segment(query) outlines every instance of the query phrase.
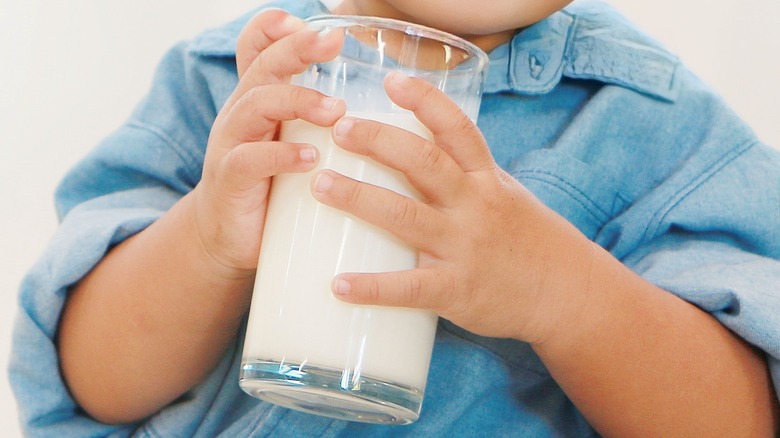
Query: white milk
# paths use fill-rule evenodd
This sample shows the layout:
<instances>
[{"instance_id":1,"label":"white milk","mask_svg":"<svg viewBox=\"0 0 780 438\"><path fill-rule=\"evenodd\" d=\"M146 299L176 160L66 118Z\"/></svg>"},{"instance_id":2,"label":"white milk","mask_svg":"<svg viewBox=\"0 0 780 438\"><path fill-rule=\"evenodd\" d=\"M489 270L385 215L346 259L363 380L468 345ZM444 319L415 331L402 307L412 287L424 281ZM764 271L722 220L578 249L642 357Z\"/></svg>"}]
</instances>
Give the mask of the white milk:
<instances>
[{"instance_id":1,"label":"white milk","mask_svg":"<svg viewBox=\"0 0 780 438\"><path fill-rule=\"evenodd\" d=\"M347 370L351 374L396 383L423 390L425 386L437 318L433 312L408 309L350 305L339 301L331 295L331 281L336 274L343 272L381 272L414 269L417 261L416 251L385 231L316 201L311 194L310 183L314 172L326 168L410 196L417 196L401 173L340 148L333 143L330 128L322 128L297 119L283 124L281 140L314 144L319 149L321 158L318 168L306 174L287 174L274 177L243 354L244 363L260 360L296 364L302 363L338 370ZM349 115L383 121L430 138L430 133L410 114L374 114L361 113Z\"/></svg>"}]
</instances>

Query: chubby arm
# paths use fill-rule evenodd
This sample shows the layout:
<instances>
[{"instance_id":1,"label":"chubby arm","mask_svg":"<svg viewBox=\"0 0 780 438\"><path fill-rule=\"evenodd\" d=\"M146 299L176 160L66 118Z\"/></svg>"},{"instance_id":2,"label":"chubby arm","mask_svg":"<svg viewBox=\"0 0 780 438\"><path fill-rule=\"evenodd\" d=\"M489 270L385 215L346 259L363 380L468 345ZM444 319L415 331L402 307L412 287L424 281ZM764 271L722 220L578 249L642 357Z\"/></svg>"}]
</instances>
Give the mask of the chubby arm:
<instances>
[{"instance_id":1,"label":"chubby arm","mask_svg":"<svg viewBox=\"0 0 780 438\"><path fill-rule=\"evenodd\" d=\"M572 323L564 324L533 345L553 376L593 425L606 436L775 436L778 423L777 401L763 354L743 341L708 314L681 299L646 282L598 247L593 252L591 273L584 291L588 298L576 314L570 315Z\"/></svg>"},{"instance_id":2,"label":"chubby arm","mask_svg":"<svg viewBox=\"0 0 780 438\"><path fill-rule=\"evenodd\" d=\"M151 415L203 380L218 362L234 338L242 318L248 308L261 237L271 176L283 172L303 172L314 168L319 155L311 145L283 143L274 139L279 121L299 118L321 126L331 126L345 111L344 104L316 92L288 85L290 75L304 70L308 63L333 59L341 43L341 35L319 35L282 11L274 10L256 16L245 28L238 42L238 86L217 117L209 139L201 182L151 226L112 249L104 259L72 289L59 325L58 350L63 376L75 400L95 419L110 423L132 422Z\"/></svg>"},{"instance_id":3,"label":"chubby arm","mask_svg":"<svg viewBox=\"0 0 780 438\"><path fill-rule=\"evenodd\" d=\"M366 155L404 172L425 199L419 202L324 170L314 179L312 191L321 202L340 208L392 232L420 250L419 267L413 271L378 274L341 274L333 280L334 295L347 302L428 308L468 330L486 336L514 338L531 344L564 390L594 426L605 436L772 436L778 425L777 404L763 356L703 311L642 279L533 197L523 186L497 167L476 127L445 96L421 81L392 74L385 83L388 93L397 104L414 112L435 136L432 142L375 122L345 118L334 126L334 139L342 148Z\"/></svg>"},{"instance_id":4,"label":"chubby arm","mask_svg":"<svg viewBox=\"0 0 780 438\"><path fill-rule=\"evenodd\" d=\"M127 423L146 417L173 400L204 379L235 335L251 294L251 272L232 271L214 263L199 242L192 212L194 194L189 194L147 229L117 246L82 280L71 291L59 325L58 344L62 372L71 393L82 408L97 420L108 423Z\"/></svg>"}]
</instances>

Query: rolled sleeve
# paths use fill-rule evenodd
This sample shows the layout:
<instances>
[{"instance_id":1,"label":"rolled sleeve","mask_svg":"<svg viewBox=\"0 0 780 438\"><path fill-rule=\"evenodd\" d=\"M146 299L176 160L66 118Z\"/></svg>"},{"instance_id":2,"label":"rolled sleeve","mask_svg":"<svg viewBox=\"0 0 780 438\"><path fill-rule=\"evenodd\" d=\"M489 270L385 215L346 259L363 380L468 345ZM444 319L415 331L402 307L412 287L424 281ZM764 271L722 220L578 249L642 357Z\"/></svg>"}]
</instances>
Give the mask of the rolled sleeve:
<instances>
[{"instance_id":1,"label":"rolled sleeve","mask_svg":"<svg viewBox=\"0 0 780 438\"><path fill-rule=\"evenodd\" d=\"M710 313L725 326L751 344L765 352L776 390L780 394L780 153L760 144L753 144L716 160L705 172L694 172L707 177L690 178L685 167L668 182L688 180L687 184L660 188L634 207L645 211L655 206L657 214L645 215L651 219L631 228L626 225L635 212L627 211L621 225L612 228L613 250L626 264L649 281Z\"/></svg>"},{"instance_id":2,"label":"rolled sleeve","mask_svg":"<svg viewBox=\"0 0 780 438\"><path fill-rule=\"evenodd\" d=\"M135 425L111 426L92 421L78 406L72 398L60 374L56 342L58 322L70 288L88 273L112 247L149 226L196 185L200 177L203 157L215 105L201 62L182 45L169 51L159 68L149 95L137 108L128 122L103 141L64 177L56 192L56 204L61 222L44 253L24 279L19 294L19 308L15 323L9 367L10 382L18 401L21 425L27 436L83 437L88 436L127 436L134 433ZM235 73L226 66L219 71L229 75Z\"/></svg>"},{"instance_id":3,"label":"rolled sleeve","mask_svg":"<svg viewBox=\"0 0 780 438\"><path fill-rule=\"evenodd\" d=\"M741 337L776 358L780 357L780 290L780 261L744 251L727 242L686 236L668 235L649 246L647 255L632 264L633 268L649 281L710 313L722 323Z\"/></svg>"},{"instance_id":4,"label":"rolled sleeve","mask_svg":"<svg viewBox=\"0 0 780 438\"><path fill-rule=\"evenodd\" d=\"M68 288L89 272L111 246L146 227L163 213L162 206L174 202L175 197L164 191L153 189L141 189L102 198L77 207L64 220L41 259L32 269L23 282L20 294L20 308L15 323L9 372L11 385L17 397L22 423L28 436L82 437L87 436L130 436L134 426L109 426L93 421L80 410L70 394L59 371L59 363L55 340L58 321L66 299ZM115 203L132 199L146 206L111 208ZM160 208L148 206L153 198Z\"/></svg>"}]
</instances>

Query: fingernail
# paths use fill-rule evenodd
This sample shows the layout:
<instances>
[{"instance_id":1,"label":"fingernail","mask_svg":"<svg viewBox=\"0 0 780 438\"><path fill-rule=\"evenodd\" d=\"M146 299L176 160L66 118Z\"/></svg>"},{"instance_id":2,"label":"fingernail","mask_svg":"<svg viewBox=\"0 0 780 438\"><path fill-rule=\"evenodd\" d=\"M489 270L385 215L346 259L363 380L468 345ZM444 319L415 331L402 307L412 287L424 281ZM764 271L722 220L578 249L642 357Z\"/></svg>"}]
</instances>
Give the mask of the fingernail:
<instances>
[{"instance_id":1,"label":"fingernail","mask_svg":"<svg viewBox=\"0 0 780 438\"><path fill-rule=\"evenodd\" d=\"M345 137L355 124L354 120L350 118L342 117L336 124L334 128L334 135L337 137Z\"/></svg>"},{"instance_id":2,"label":"fingernail","mask_svg":"<svg viewBox=\"0 0 780 438\"><path fill-rule=\"evenodd\" d=\"M398 86L402 84L408 77L408 76L398 71L392 71L386 76L386 80L394 85Z\"/></svg>"},{"instance_id":3,"label":"fingernail","mask_svg":"<svg viewBox=\"0 0 780 438\"><path fill-rule=\"evenodd\" d=\"M289 15L281 22L281 26L286 32L291 32L299 30L305 27L305 22L299 18L293 15Z\"/></svg>"},{"instance_id":4,"label":"fingernail","mask_svg":"<svg viewBox=\"0 0 780 438\"><path fill-rule=\"evenodd\" d=\"M351 290L351 286L349 282L341 278L335 278L333 290L336 295L345 295L349 294Z\"/></svg>"},{"instance_id":5,"label":"fingernail","mask_svg":"<svg viewBox=\"0 0 780 438\"><path fill-rule=\"evenodd\" d=\"M328 111L332 111L339 103L340 99L332 97L327 97L322 99L320 104L322 108L323 108Z\"/></svg>"},{"instance_id":6,"label":"fingernail","mask_svg":"<svg viewBox=\"0 0 780 438\"><path fill-rule=\"evenodd\" d=\"M331 35L335 34L338 30L337 28L326 28L319 31L317 36L320 41L324 41L328 39Z\"/></svg>"},{"instance_id":7,"label":"fingernail","mask_svg":"<svg viewBox=\"0 0 780 438\"><path fill-rule=\"evenodd\" d=\"M314 184L314 189L316 192L323 193L327 191L331 188L333 184L333 177L326 172L322 172L317 175Z\"/></svg>"},{"instance_id":8,"label":"fingernail","mask_svg":"<svg viewBox=\"0 0 780 438\"><path fill-rule=\"evenodd\" d=\"M301 149L299 153L300 159L305 162L312 162L316 161L317 154L315 149L308 147L304 147L306 148Z\"/></svg>"}]
</instances>

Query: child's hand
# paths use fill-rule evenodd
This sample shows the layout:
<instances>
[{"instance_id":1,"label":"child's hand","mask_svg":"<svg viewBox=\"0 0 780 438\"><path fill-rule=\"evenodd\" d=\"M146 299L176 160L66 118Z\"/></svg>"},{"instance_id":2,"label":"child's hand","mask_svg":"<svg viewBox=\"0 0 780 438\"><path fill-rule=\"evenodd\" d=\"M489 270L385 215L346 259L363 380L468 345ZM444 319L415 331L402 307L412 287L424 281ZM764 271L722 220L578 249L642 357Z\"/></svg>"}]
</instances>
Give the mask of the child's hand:
<instances>
[{"instance_id":1,"label":"child's hand","mask_svg":"<svg viewBox=\"0 0 780 438\"><path fill-rule=\"evenodd\" d=\"M518 182L499 168L492 158L480 131L450 99L424 81L391 74L386 82L387 94L400 106L412 111L433 134L431 142L406 131L372 121L344 118L334 128L334 140L344 149L365 155L405 173L411 184L421 193L425 201L417 201L380 188L356 181L330 171L322 171L313 181L312 190L317 199L388 230L419 250L419 267L411 271L369 274L345 273L333 279L334 294L345 302L427 308L468 330L487 336L516 338L529 341L540 340L580 309L582 291L586 290L591 243L574 227L536 199Z\"/></svg>"},{"instance_id":2,"label":"child's hand","mask_svg":"<svg viewBox=\"0 0 780 438\"><path fill-rule=\"evenodd\" d=\"M279 10L271 10L254 17L241 33L237 45L237 63L240 82L218 115L212 128L205 159L202 179L195 190L195 213L199 235L205 249L213 260L227 269L228 275L248 275L256 268L271 176L285 172L304 172L313 168L318 158L317 150L310 145L276 142L279 121L299 118L321 126L330 126L344 114L345 108L343 101L331 99L313 90L289 85L291 75L304 71L310 63L330 60L336 56L343 41L342 36L336 33L322 35L306 28L304 22Z\"/></svg>"}]
</instances>

